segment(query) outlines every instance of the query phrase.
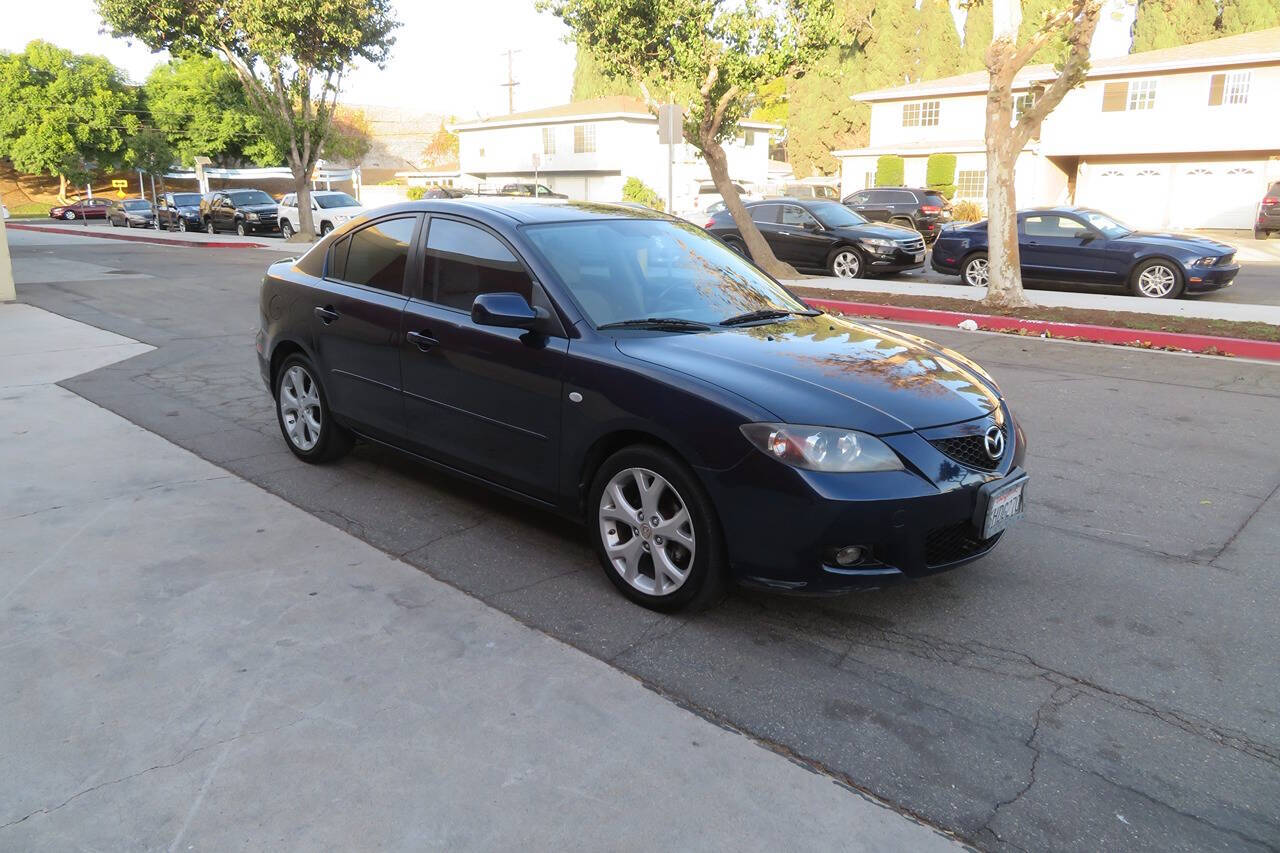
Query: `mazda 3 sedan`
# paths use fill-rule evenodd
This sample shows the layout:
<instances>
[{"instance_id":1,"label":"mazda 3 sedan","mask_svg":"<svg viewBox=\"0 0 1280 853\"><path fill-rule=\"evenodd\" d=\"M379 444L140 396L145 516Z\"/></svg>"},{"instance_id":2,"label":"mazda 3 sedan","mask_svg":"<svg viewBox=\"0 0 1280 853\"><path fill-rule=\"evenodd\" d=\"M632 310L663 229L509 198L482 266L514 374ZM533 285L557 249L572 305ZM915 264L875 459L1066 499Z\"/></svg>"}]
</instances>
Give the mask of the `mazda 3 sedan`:
<instances>
[{"instance_id":1,"label":"mazda 3 sedan","mask_svg":"<svg viewBox=\"0 0 1280 853\"><path fill-rule=\"evenodd\" d=\"M951 569L985 554L1023 513L1027 477L1021 468L1026 440L994 380L967 358L919 338L831 316L813 309L708 233L682 220L636 208L588 203L480 199L413 202L370 211L330 233L302 257L272 264L262 284L257 354L287 446L304 462L332 461L358 438L403 450L440 470L583 522L608 579L632 601L662 611L714 602L729 583L800 593L838 593Z\"/></svg>"},{"instance_id":2,"label":"mazda 3 sedan","mask_svg":"<svg viewBox=\"0 0 1280 853\"><path fill-rule=\"evenodd\" d=\"M1083 208L1046 208L1019 211L1017 215L1022 277L1031 280L1123 287L1134 295L1147 298L1171 298L1229 287L1240 270L1234 247L1206 237L1136 231L1100 211ZM935 270L959 276L964 284L985 288L988 278L986 221L943 229L933 247L930 263Z\"/></svg>"}]
</instances>

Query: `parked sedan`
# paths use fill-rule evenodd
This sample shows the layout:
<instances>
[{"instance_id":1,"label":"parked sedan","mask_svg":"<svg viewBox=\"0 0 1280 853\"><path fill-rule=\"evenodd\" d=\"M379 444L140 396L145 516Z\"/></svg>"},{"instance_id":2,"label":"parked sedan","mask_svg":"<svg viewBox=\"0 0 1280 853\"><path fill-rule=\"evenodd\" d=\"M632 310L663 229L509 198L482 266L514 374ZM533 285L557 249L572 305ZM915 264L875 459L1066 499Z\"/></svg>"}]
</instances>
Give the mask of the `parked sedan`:
<instances>
[{"instance_id":1,"label":"parked sedan","mask_svg":"<svg viewBox=\"0 0 1280 853\"><path fill-rule=\"evenodd\" d=\"M1079 208L1047 208L1022 211L1017 213L1022 276L1029 280L1126 287L1133 295L1150 298L1171 298L1229 287L1241 267L1234 261L1235 247L1205 237L1135 231L1098 210ZM939 272L960 276L963 283L973 286L986 286L988 277L986 221L944 229L932 249L931 266Z\"/></svg>"},{"instance_id":2,"label":"parked sedan","mask_svg":"<svg viewBox=\"0 0 1280 853\"><path fill-rule=\"evenodd\" d=\"M993 379L969 359L919 338L822 314L695 225L655 212L582 201L553 205L511 199L414 202L378 209L334 231L299 258L274 263L263 280L257 354L286 445L301 460L320 463L340 456L357 436L410 453L432 467L583 522L608 579L630 600L657 610L710 604L730 580L764 589L821 593L871 587L954 568L986 554L1023 511L1025 438Z\"/></svg>"},{"instance_id":3,"label":"parked sedan","mask_svg":"<svg viewBox=\"0 0 1280 853\"><path fill-rule=\"evenodd\" d=\"M82 219L86 220L96 218L101 219L106 217L110 202L107 198L88 198L66 205L52 207L49 214L50 218L69 220Z\"/></svg>"},{"instance_id":4,"label":"parked sedan","mask_svg":"<svg viewBox=\"0 0 1280 853\"><path fill-rule=\"evenodd\" d=\"M150 201L143 199L123 199L112 203L108 210L107 218L112 227L152 227L155 221L155 210Z\"/></svg>"},{"instance_id":5,"label":"parked sedan","mask_svg":"<svg viewBox=\"0 0 1280 853\"><path fill-rule=\"evenodd\" d=\"M911 228L889 224L872 223L837 202L809 199L778 199L746 204L755 223L778 259L789 263L799 270L850 278L922 268L925 256L924 239ZM740 254L748 255L746 245L730 213L726 210L714 215L704 226Z\"/></svg>"}]
</instances>

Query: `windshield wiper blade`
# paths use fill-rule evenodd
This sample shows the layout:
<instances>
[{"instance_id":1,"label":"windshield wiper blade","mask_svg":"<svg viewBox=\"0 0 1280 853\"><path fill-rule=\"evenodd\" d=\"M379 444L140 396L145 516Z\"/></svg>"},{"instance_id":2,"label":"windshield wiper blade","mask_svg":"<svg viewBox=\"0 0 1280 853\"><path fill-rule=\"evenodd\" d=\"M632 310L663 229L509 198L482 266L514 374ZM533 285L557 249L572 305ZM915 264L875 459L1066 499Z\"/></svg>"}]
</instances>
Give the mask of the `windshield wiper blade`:
<instances>
[{"instance_id":1,"label":"windshield wiper blade","mask_svg":"<svg viewBox=\"0 0 1280 853\"><path fill-rule=\"evenodd\" d=\"M681 318L661 317L651 317L612 322L596 327L601 330L609 329L646 328L706 331L710 329L709 325L705 323Z\"/></svg>"},{"instance_id":2,"label":"windshield wiper blade","mask_svg":"<svg viewBox=\"0 0 1280 853\"><path fill-rule=\"evenodd\" d=\"M806 316L815 316L821 312L813 311L795 311L784 309L759 309L730 317L720 322L721 326L729 326L764 320L779 319L795 314Z\"/></svg>"}]
</instances>

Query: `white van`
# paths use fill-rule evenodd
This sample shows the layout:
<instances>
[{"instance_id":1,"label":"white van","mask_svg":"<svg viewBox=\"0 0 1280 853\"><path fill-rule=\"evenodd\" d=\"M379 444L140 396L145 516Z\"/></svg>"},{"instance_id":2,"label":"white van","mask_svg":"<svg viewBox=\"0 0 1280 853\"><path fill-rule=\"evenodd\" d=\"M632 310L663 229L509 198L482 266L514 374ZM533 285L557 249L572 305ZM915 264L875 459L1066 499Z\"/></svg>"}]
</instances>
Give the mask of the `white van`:
<instances>
[{"instance_id":1,"label":"white van","mask_svg":"<svg viewBox=\"0 0 1280 853\"><path fill-rule=\"evenodd\" d=\"M363 213L364 209L360 202L345 192L335 191L312 191L311 198L313 225L316 234L322 236L350 219ZM282 197L279 206L279 223L282 235L286 240L300 229L300 220L296 193L289 193Z\"/></svg>"}]
</instances>

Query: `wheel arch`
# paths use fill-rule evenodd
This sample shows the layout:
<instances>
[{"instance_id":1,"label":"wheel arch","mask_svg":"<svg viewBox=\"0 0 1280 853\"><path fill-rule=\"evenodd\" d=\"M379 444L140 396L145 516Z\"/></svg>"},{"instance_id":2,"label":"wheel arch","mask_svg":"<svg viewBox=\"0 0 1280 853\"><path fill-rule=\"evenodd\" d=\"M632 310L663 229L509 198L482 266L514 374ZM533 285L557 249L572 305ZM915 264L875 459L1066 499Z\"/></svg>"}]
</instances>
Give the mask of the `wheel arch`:
<instances>
[{"instance_id":1,"label":"wheel arch","mask_svg":"<svg viewBox=\"0 0 1280 853\"><path fill-rule=\"evenodd\" d=\"M294 354L299 354L314 362L312 355L297 341L290 339L285 339L276 343L272 349L269 366L269 373L271 380L271 390L273 397L275 393L276 381L280 367L287 358Z\"/></svg>"},{"instance_id":2,"label":"wheel arch","mask_svg":"<svg viewBox=\"0 0 1280 853\"><path fill-rule=\"evenodd\" d=\"M1186 274L1183 263L1168 253L1160 251L1154 251L1135 257L1126 272L1125 282L1131 281L1134 274L1140 265L1151 261L1164 261L1172 268L1185 285Z\"/></svg>"},{"instance_id":3,"label":"wheel arch","mask_svg":"<svg viewBox=\"0 0 1280 853\"><path fill-rule=\"evenodd\" d=\"M576 514L585 517L587 499L591 485L600 466L613 454L627 447L638 445L651 445L670 453L694 471L694 477L698 476L687 456L676 447L654 433L632 427L614 429L598 437L588 448L579 467L578 480L576 487Z\"/></svg>"}]
</instances>

